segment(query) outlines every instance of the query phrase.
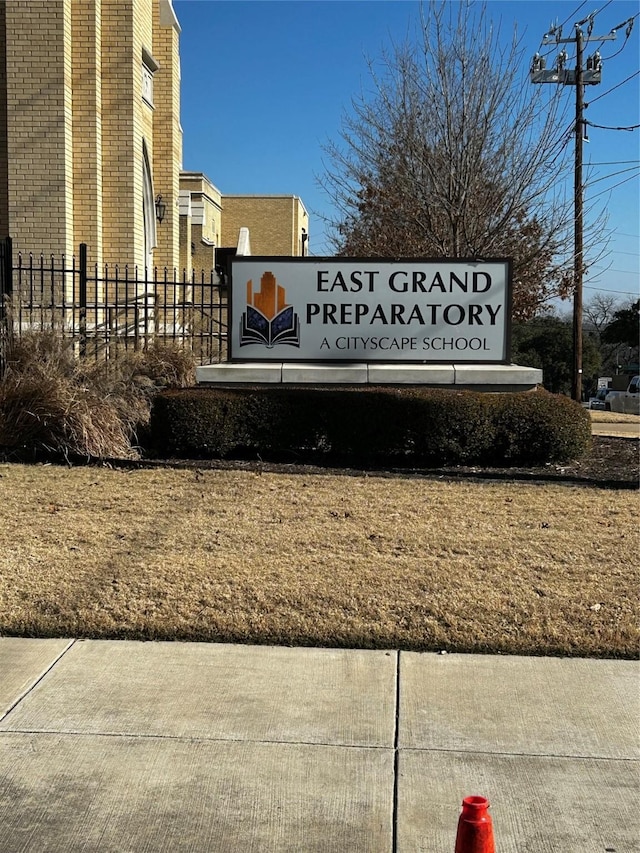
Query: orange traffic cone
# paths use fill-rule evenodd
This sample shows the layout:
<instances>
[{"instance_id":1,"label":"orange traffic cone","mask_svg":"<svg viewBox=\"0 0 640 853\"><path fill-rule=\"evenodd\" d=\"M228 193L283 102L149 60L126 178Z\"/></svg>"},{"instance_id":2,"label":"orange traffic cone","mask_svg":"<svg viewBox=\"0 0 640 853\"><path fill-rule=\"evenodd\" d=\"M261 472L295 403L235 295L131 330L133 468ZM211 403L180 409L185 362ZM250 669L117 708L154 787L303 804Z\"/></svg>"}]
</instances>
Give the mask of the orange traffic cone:
<instances>
[{"instance_id":1,"label":"orange traffic cone","mask_svg":"<svg viewBox=\"0 0 640 853\"><path fill-rule=\"evenodd\" d=\"M455 853L495 853L492 822L491 817L488 813L489 801L481 796L470 796L463 799L462 810L459 818L455 849Z\"/></svg>"}]
</instances>

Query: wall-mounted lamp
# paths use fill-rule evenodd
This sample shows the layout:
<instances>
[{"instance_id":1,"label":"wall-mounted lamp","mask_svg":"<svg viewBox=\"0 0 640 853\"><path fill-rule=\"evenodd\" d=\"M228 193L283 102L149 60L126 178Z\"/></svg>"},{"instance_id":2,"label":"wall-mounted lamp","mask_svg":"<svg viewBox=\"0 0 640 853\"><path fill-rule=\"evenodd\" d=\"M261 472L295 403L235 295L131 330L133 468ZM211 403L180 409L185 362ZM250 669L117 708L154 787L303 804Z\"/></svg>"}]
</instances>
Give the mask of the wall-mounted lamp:
<instances>
[{"instance_id":1,"label":"wall-mounted lamp","mask_svg":"<svg viewBox=\"0 0 640 853\"><path fill-rule=\"evenodd\" d=\"M166 213L166 205L163 199L161 194L157 194L155 201L155 209L156 217L159 223L162 223Z\"/></svg>"},{"instance_id":2,"label":"wall-mounted lamp","mask_svg":"<svg viewBox=\"0 0 640 853\"><path fill-rule=\"evenodd\" d=\"M302 255L303 256L305 256L305 245L309 238L309 236L305 228L301 228L301 233Z\"/></svg>"}]
</instances>

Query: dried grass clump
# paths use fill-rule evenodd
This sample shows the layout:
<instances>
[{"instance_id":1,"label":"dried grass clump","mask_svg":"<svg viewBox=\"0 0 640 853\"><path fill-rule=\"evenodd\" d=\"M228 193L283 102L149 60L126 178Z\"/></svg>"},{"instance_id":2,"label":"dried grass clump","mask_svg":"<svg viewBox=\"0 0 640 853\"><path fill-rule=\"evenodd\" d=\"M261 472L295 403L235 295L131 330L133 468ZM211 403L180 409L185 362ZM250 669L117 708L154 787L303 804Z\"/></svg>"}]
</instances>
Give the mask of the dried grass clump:
<instances>
[{"instance_id":1,"label":"dried grass clump","mask_svg":"<svg viewBox=\"0 0 640 853\"><path fill-rule=\"evenodd\" d=\"M145 353L133 352L101 364L75 358L71 342L63 340L52 331L25 335L13 342L8 355L6 372L0 384L0 446L9 457L18 459L54 456L69 460L75 457L135 458L139 455L136 447L138 432L149 423L152 395L161 387L183 387L194 368L186 352L154 345Z\"/></svg>"},{"instance_id":2,"label":"dried grass clump","mask_svg":"<svg viewBox=\"0 0 640 853\"><path fill-rule=\"evenodd\" d=\"M195 384L195 361L191 352L181 347L173 347L158 343L150 343L146 350L129 350L117 353L114 358L102 364L86 364L84 369L94 382L101 382L105 377L112 385L128 387L133 384L142 387L158 389L171 388L185 388Z\"/></svg>"},{"instance_id":3,"label":"dried grass clump","mask_svg":"<svg viewBox=\"0 0 640 853\"><path fill-rule=\"evenodd\" d=\"M42 367L34 365L28 372L7 376L0 387L0 445L9 453L19 458L37 457L43 454L62 455L66 460L76 456L95 457L130 457L135 454L131 446L131 433L123 421L113 400L101 396L71 379L60 375L52 375Z\"/></svg>"},{"instance_id":4,"label":"dried grass clump","mask_svg":"<svg viewBox=\"0 0 640 853\"><path fill-rule=\"evenodd\" d=\"M6 359L7 365L7 372L11 374L26 374L33 368L43 368L52 374L71 378L77 369L77 364L70 341L63 339L55 330L44 330L37 332L28 332L20 336L12 336L7 351Z\"/></svg>"},{"instance_id":5,"label":"dried grass clump","mask_svg":"<svg viewBox=\"0 0 640 853\"><path fill-rule=\"evenodd\" d=\"M153 342L143 353L139 353L138 375L147 377L153 380L156 385L172 388L182 388L191 386L195 384L195 361L191 352L183 347L175 347Z\"/></svg>"}]
</instances>

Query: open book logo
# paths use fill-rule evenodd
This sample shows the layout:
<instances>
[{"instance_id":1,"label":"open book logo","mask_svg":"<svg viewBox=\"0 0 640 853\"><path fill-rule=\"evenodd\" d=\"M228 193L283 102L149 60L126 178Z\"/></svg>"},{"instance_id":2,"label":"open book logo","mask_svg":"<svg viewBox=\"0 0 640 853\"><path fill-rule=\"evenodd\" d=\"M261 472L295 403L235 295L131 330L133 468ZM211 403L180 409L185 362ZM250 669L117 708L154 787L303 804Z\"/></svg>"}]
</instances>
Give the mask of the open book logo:
<instances>
[{"instance_id":1,"label":"open book logo","mask_svg":"<svg viewBox=\"0 0 640 853\"><path fill-rule=\"evenodd\" d=\"M247 281L247 302L246 311L242 314L240 326L240 345L261 344L271 348L278 344L284 344L296 347L300 347L300 328L299 319L292 306L286 304L286 295L285 288L279 286L273 273L266 271L261 278L259 292L254 293L252 280Z\"/></svg>"}]
</instances>

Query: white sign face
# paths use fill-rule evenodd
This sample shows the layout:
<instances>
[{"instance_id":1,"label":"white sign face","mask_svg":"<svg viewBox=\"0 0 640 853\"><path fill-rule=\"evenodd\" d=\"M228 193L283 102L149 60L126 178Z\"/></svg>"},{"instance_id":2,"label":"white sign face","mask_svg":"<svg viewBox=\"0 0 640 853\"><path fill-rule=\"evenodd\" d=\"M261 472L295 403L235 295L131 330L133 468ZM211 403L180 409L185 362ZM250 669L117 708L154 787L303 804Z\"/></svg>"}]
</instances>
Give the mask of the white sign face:
<instances>
[{"instance_id":1,"label":"white sign face","mask_svg":"<svg viewBox=\"0 0 640 853\"><path fill-rule=\"evenodd\" d=\"M321 258L246 257L233 259L232 268L230 341L233 361L256 361L443 362L504 363L508 361L511 305L510 268L509 260L400 260Z\"/></svg>"}]
</instances>

